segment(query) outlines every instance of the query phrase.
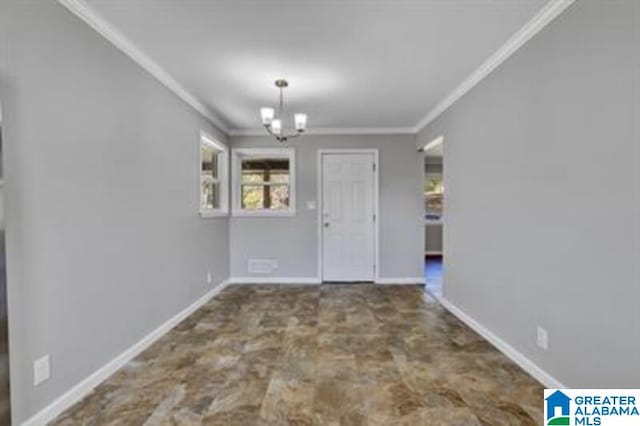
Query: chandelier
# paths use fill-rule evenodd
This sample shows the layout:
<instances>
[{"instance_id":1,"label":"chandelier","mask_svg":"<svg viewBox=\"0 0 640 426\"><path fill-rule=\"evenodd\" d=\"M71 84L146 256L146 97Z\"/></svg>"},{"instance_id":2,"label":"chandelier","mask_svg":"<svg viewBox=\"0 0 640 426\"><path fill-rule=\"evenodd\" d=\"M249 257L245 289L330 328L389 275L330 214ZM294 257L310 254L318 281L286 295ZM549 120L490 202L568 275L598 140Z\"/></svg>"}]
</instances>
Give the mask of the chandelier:
<instances>
[{"instance_id":1,"label":"chandelier","mask_svg":"<svg viewBox=\"0 0 640 426\"><path fill-rule=\"evenodd\" d=\"M282 121L285 115L283 96L283 89L288 87L288 82L283 79L275 80L275 85L279 90L279 105L277 115L273 107L264 107L260 109L262 123L268 133L275 137L276 140L281 143L293 138L299 137L306 129L307 115L303 113L294 113L294 125L295 133L287 134L283 126L283 122Z\"/></svg>"}]
</instances>

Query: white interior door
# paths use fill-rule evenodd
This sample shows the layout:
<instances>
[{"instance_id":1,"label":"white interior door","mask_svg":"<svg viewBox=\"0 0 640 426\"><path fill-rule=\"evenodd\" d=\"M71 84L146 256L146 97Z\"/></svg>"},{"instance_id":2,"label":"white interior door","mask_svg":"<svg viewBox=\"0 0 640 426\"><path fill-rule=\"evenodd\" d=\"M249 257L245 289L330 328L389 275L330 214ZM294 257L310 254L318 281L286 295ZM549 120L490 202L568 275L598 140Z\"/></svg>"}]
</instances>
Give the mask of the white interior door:
<instances>
[{"instance_id":1,"label":"white interior door","mask_svg":"<svg viewBox=\"0 0 640 426\"><path fill-rule=\"evenodd\" d=\"M373 153L328 153L321 156L322 182L321 228L322 232L322 277L324 281L373 281L375 268L375 204L374 196L375 158Z\"/></svg>"}]
</instances>

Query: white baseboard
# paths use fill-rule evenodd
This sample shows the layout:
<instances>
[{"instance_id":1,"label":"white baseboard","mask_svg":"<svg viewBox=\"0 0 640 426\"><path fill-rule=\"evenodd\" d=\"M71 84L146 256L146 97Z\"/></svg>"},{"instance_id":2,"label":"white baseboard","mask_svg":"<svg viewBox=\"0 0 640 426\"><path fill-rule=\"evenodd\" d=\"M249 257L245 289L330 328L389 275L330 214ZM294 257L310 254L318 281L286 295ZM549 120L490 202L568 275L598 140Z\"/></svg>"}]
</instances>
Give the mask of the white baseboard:
<instances>
[{"instance_id":1,"label":"white baseboard","mask_svg":"<svg viewBox=\"0 0 640 426\"><path fill-rule=\"evenodd\" d=\"M316 277L260 277L248 276L250 277L232 277L228 280L230 284L321 284L321 280Z\"/></svg>"},{"instance_id":2,"label":"white baseboard","mask_svg":"<svg viewBox=\"0 0 640 426\"><path fill-rule=\"evenodd\" d=\"M171 318L113 359L59 397L40 411L22 423L22 426L41 426L45 425L88 394L97 386L134 358L165 334L223 290L229 283L227 279L209 291L189 306Z\"/></svg>"},{"instance_id":3,"label":"white baseboard","mask_svg":"<svg viewBox=\"0 0 640 426\"><path fill-rule=\"evenodd\" d=\"M247 277L232 277L228 280L230 284L321 284L322 280L317 277L258 277L251 276ZM424 284L424 277L404 277L400 278L379 278L375 280L375 284L386 284L409 285Z\"/></svg>"},{"instance_id":4,"label":"white baseboard","mask_svg":"<svg viewBox=\"0 0 640 426\"><path fill-rule=\"evenodd\" d=\"M375 280L375 284L394 285L408 285L425 284L425 277L411 277L391 278L381 277Z\"/></svg>"},{"instance_id":5,"label":"white baseboard","mask_svg":"<svg viewBox=\"0 0 640 426\"><path fill-rule=\"evenodd\" d=\"M438 302L451 313L484 338L501 352L547 388L558 389L563 389L567 387L559 381L505 341L493 333L477 321L468 315L441 295L434 295Z\"/></svg>"}]
</instances>

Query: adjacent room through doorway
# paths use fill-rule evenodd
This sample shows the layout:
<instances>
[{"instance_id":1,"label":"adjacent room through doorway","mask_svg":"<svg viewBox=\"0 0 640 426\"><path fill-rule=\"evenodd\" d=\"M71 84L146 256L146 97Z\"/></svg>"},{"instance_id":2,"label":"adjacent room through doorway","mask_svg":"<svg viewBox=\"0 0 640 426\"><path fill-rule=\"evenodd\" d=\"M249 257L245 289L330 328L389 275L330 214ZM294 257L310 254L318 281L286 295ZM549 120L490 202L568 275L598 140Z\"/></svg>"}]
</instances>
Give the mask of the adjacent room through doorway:
<instances>
[{"instance_id":1,"label":"adjacent room through doorway","mask_svg":"<svg viewBox=\"0 0 640 426\"><path fill-rule=\"evenodd\" d=\"M424 150L424 181L423 190L425 210L424 214L425 222L425 265L424 270L426 287L427 291L436 296L442 295L443 281L442 277L443 267L443 224L444 202L443 161L443 137L441 136L425 145Z\"/></svg>"}]
</instances>

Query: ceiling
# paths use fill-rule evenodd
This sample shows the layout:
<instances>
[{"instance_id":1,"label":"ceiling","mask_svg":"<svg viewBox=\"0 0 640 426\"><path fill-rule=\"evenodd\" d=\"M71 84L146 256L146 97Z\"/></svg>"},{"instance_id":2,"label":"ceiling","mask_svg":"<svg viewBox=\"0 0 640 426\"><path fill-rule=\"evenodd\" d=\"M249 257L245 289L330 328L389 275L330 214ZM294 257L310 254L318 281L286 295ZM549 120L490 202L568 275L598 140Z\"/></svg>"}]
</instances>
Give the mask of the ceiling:
<instances>
[{"instance_id":1,"label":"ceiling","mask_svg":"<svg viewBox=\"0 0 640 426\"><path fill-rule=\"evenodd\" d=\"M443 144L441 143L427 150L425 150L425 156L429 158L439 158L443 157Z\"/></svg>"},{"instance_id":2,"label":"ceiling","mask_svg":"<svg viewBox=\"0 0 640 426\"><path fill-rule=\"evenodd\" d=\"M434 107L541 9L548 0L282 0L278 1L266 0L86 0L93 10L162 68L230 129L255 129L260 127L259 106L275 105L278 96L273 80L283 77L289 80L290 86L285 92L286 106L290 112L305 112L309 114L309 126L313 128L350 129L413 128Z\"/></svg>"}]
</instances>

